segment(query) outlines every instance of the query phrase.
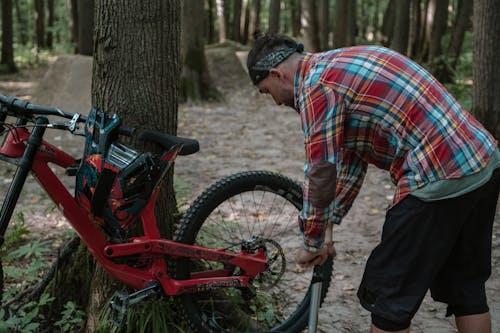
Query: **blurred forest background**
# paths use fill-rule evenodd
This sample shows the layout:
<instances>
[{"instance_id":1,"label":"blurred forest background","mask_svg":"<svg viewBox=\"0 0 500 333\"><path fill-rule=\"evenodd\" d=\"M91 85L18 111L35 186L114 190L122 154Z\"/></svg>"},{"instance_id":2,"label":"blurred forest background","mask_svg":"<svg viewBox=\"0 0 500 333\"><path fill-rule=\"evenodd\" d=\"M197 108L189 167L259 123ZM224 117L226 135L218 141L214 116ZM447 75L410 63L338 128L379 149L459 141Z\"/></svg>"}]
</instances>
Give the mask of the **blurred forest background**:
<instances>
[{"instance_id":1,"label":"blurred forest background","mask_svg":"<svg viewBox=\"0 0 500 333\"><path fill-rule=\"evenodd\" d=\"M201 74L204 70L203 45L229 41L251 46L254 34L260 32L283 33L303 41L306 51L314 52L357 44L380 44L401 52L428 68L440 82L444 83L468 110L472 109L472 87L474 67L480 72L482 67L493 65L473 56L473 0L204 0L186 0L182 39L185 67ZM1 72L5 73L43 64L49 55L64 53L77 53L91 55L93 50L93 13L94 0L2 0L2 43ZM211 97L206 75L197 76L198 84L184 84L185 93L190 97ZM487 1L477 1L476 10L494 16L497 26L500 19L500 13L488 9ZM500 37L489 32L495 30L486 27L484 31L475 34L475 40L487 43L488 39ZM492 123L498 122L498 115L481 115L485 112L481 107L478 111L482 120ZM486 80L481 83L490 88L494 82ZM477 13L477 24L481 23L483 14ZM490 130L496 129L494 124L487 124Z\"/></svg>"},{"instance_id":2,"label":"blurred forest background","mask_svg":"<svg viewBox=\"0 0 500 333\"><path fill-rule=\"evenodd\" d=\"M314 52L353 45L374 44L390 47L410 57L428 69L469 110L498 138L500 134L500 1L494 0L151 0L144 1L97 0L1 0L1 34L0 91L11 88L14 81L48 67L58 55L77 54L92 57L94 64L92 72L92 105L120 114L127 124L134 126L152 126L165 132L177 133L177 103L200 100L217 100L220 94L208 74L207 49L226 45L233 50L249 50L255 34L268 32L287 34L304 43L306 51ZM13 280L24 279L23 285L13 285L22 292L3 306L9 313L0 308L0 333L3 327L23 327L23 332L37 332L43 322L46 330L75 331L91 331L94 324L100 320L99 310L107 307L109 292L95 289L114 289L103 273L95 273L95 265L71 258L71 265L77 273L68 272L73 277L88 278L86 282L70 281L64 286L66 275L58 276L57 301L46 299L32 287L49 265L43 257L49 250L46 243L33 242L22 246L15 256L7 260L14 262L29 255L39 259L26 270L12 268L4 273ZM158 111L155 120L146 112L156 106ZM163 208L175 204L175 198L167 197ZM112 90L107 85L111 81L118 82L118 89ZM42 313L41 308L49 302L52 310ZM118 108L126 103L128 110ZM169 175L168 188L173 185ZM24 236L22 228L17 237ZM151 58L144 58L146 51ZM173 219L172 214L165 219Z\"/></svg>"}]
</instances>

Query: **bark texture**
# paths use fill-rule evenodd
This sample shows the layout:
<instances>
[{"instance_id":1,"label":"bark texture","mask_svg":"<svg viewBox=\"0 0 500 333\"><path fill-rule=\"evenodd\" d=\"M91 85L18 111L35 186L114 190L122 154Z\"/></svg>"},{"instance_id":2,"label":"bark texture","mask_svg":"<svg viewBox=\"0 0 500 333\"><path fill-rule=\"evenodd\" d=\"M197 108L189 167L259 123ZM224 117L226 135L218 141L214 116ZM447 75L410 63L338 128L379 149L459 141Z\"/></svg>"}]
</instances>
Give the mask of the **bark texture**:
<instances>
[{"instance_id":1,"label":"bark texture","mask_svg":"<svg viewBox=\"0 0 500 333\"><path fill-rule=\"evenodd\" d=\"M500 24L500 1L496 0L474 0L474 37L473 56L474 60L473 75L474 84L473 87L473 111L478 118L495 137L498 141L500 134L500 65Z\"/></svg>"}]
</instances>

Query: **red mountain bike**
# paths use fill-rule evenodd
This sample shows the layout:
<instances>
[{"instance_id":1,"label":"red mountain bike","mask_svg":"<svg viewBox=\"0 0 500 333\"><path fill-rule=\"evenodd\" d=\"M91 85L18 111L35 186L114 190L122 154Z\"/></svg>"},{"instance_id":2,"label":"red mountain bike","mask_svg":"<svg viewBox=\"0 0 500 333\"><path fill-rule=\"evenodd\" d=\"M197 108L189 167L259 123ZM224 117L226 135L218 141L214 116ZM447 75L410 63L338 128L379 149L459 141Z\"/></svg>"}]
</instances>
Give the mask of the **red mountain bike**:
<instances>
[{"instance_id":1,"label":"red mountain bike","mask_svg":"<svg viewBox=\"0 0 500 333\"><path fill-rule=\"evenodd\" d=\"M313 271L300 269L294 262L295 251L300 241L295 221L302 204L302 188L290 179L275 173L260 171L238 173L219 180L202 193L183 216L173 239L161 239L154 213L155 202L163 177L177 155L188 155L198 151L198 141L147 130L140 132L122 125L118 116L95 111L86 117L0 95L0 132L5 138L0 150L0 159L17 167L0 212L0 243L4 242L4 236L25 181L30 171L76 231L96 260L112 277L135 291L131 293L121 292L111 301L115 322L118 326L125 322L128 306L152 295L176 296L182 317L194 332L299 332L307 326ZM76 159L43 139L47 128L66 130L76 135L86 135L86 153L82 159ZM130 136L159 145L164 150L162 154L138 152L118 142L121 136ZM76 195L71 194L50 167L48 163L65 169L67 174L77 177ZM322 301L330 284L333 262L330 258L323 266ZM142 224L142 234L131 236L129 230L138 225ZM50 123L48 115L67 119ZM0 274L0 286L3 287L3 274ZM83 132L78 128L83 122L85 127Z\"/></svg>"}]
</instances>

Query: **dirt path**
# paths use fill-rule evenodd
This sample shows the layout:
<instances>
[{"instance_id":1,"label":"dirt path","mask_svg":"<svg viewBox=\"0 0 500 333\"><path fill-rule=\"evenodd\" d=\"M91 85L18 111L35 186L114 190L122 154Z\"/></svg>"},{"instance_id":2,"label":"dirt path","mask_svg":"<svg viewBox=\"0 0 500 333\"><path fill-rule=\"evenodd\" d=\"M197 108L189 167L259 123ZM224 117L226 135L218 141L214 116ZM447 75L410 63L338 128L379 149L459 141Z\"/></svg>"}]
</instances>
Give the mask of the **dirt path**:
<instances>
[{"instance_id":1,"label":"dirt path","mask_svg":"<svg viewBox=\"0 0 500 333\"><path fill-rule=\"evenodd\" d=\"M302 180L303 143L299 117L293 110L275 106L269 96L261 96L251 84L234 54L234 48L207 48L207 53L212 79L225 97L225 101L180 106L178 135L198 138L201 148L200 152L192 156L177 158L175 174L189 185L188 201L192 199L211 183L221 177L238 171L264 169L282 173L298 181ZM337 253L333 283L320 315L320 332L368 332L369 313L362 309L357 300L356 293L366 260L371 250L378 242L386 208L392 199L393 187L387 174L374 168L370 168L361 192L351 211L342 224L334 229ZM91 62L87 57L60 57L47 73L45 83L29 88L33 102L51 104L73 111L89 110ZM412 332L442 333L455 331L453 322L444 317L445 307L427 297L414 320ZM500 332L500 229L497 222L494 229L493 252L493 272L487 290L494 322L494 332ZM42 216L36 208L27 212L32 220L42 224L44 230L63 228L65 223L58 213L53 210ZM53 139L59 144L67 144L77 155L81 151L79 142L72 141L58 132ZM24 198L41 206L47 204L46 199L30 189ZM496 220L500 222L500 210Z\"/></svg>"}]
</instances>

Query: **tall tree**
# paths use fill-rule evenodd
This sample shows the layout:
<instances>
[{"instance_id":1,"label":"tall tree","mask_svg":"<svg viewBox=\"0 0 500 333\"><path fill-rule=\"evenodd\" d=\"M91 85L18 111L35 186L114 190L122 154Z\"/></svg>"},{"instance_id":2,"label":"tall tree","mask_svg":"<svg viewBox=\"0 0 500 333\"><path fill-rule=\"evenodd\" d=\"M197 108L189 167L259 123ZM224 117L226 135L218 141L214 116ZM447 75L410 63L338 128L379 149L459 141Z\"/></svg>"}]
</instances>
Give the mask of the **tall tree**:
<instances>
[{"instance_id":1,"label":"tall tree","mask_svg":"<svg viewBox=\"0 0 500 333\"><path fill-rule=\"evenodd\" d=\"M447 74L446 64L443 58L442 38L446 32L447 26L449 0L431 0L429 4L429 11L434 12L429 39L429 62L431 66L431 70L438 79L442 81L449 81L445 77Z\"/></svg>"},{"instance_id":2,"label":"tall tree","mask_svg":"<svg viewBox=\"0 0 500 333\"><path fill-rule=\"evenodd\" d=\"M474 39L473 42L473 57L474 61L473 72L473 111L478 118L498 140L500 136L500 65L500 37L500 1L496 0L475 0L473 10Z\"/></svg>"},{"instance_id":3,"label":"tall tree","mask_svg":"<svg viewBox=\"0 0 500 333\"><path fill-rule=\"evenodd\" d=\"M203 3L198 0L184 0L182 4L183 13L181 42L181 60L183 64L181 76L181 93L183 100L191 100L208 99L210 96L210 82L204 48L204 32L203 25L197 24L199 22L203 22L205 13Z\"/></svg>"},{"instance_id":4,"label":"tall tree","mask_svg":"<svg viewBox=\"0 0 500 333\"><path fill-rule=\"evenodd\" d=\"M78 53L85 55L92 55L93 49L93 38L94 16L94 0L78 0Z\"/></svg>"},{"instance_id":5,"label":"tall tree","mask_svg":"<svg viewBox=\"0 0 500 333\"><path fill-rule=\"evenodd\" d=\"M383 16L382 31L382 43L387 46L391 44L392 39L394 31L394 26L396 18L396 0L389 0Z\"/></svg>"},{"instance_id":6,"label":"tall tree","mask_svg":"<svg viewBox=\"0 0 500 333\"><path fill-rule=\"evenodd\" d=\"M320 47L321 50L325 50L329 48L329 44L330 23L329 16L329 0L320 0L318 8L318 18Z\"/></svg>"},{"instance_id":7,"label":"tall tree","mask_svg":"<svg viewBox=\"0 0 500 333\"><path fill-rule=\"evenodd\" d=\"M42 0L34 0L35 10L35 36L37 49L40 49L45 47L45 25L44 20L45 16L44 7L44 1Z\"/></svg>"},{"instance_id":8,"label":"tall tree","mask_svg":"<svg viewBox=\"0 0 500 333\"><path fill-rule=\"evenodd\" d=\"M20 44L25 45L28 43L28 34L27 23L27 19L25 14L21 8L20 3L20 1L14 1L17 22L19 27L21 27L18 32L19 40Z\"/></svg>"},{"instance_id":9,"label":"tall tree","mask_svg":"<svg viewBox=\"0 0 500 333\"><path fill-rule=\"evenodd\" d=\"M395 11L395 20L393 28L392 39L390 45L391 48L402 53L406 53L407 51L409 34L410 4L410 0L400 0L393 4L396 6Z\"/></svg>"},{"instance_id":10,"label":"tall tree","mask_svg":"<svg viewBox=\"0 0 500 333\"><path fill-rule=\"evenodd\" d=\"M473 9L473 0L459 0L458 3L457 12L451 39L448 47L447 54L450 62L449 67L450 65L451 70L455 70L461 53L465 32L470 28L471 24L472 15Z\"/></svg>"},{"instance_id":11,"label":"tall tree","mask_svg":"<svg viewBox=\"0 0 500 333\"><path fill-rule=\"evenodd\" d=\"M70 0L70 7L71 19L70 23L71 31L71 41L74 45L75 53L78 53L79 38L78 37L79 28L78 19L78 0Z\"/></svg>"},{"instance_id":12,"label":"tall tree","mask_svg":"<svg viewBox=\"0 0 500 333\"><path fill-rule=\"evenodd\" d=\"M216 0L217 16L218 24L219 38L219 42L223 42L226 40L227 36L227 25L225 11L225 1L223 0Z\"/></svg>"},{"instance_id":13,"label":"tall tree","mask_svg":"<svg viewBox=\"0 0 500 333\"><path fill-rule=\"evenodd\" d=\"M96 0L95 14L95 48L93 54L92 105L105 111L119 114L127 125L138 129L149 128L172 134L176 134L179 84L181 16L181 0L151 0L147 1L123 0ZM56 302L62 306L69 297L73 300L77 299L79 305L87 309L86 332L95 332L99 321L99 312L106 307L113 288L123 288L113 285L101 268L92 263L83 247L67 265L59 268L57 282L51 290L57 294ZM162 235L167 236L171 233L175 218L176 206L173 188L173 170L171 170L162 188L157 203L157 215ZM133 147L141 148L144 144L131 140ZM60 309L55 309L54 313L60 314ZM131 330L139 331L138 327Z\"/></svg>"},{"instance_id":14,"label":"tall tree","mask_svg":"<svg viewBox=\"0 0 500 333\"><path fill-rule=\"evenodd\" d=\"M301 0L290 0L290 11L292 32L292 36L297 37L300 35L301 29Z\"/></svg>"},{"instance_id":15,"label":"tall tree","mask_svg":"<svg viewBox=\"0 0 500 333\"><path fill-rule=\"evenodd\" d=\"M13 36L13 24L12 13L13 9L12 4L12 0L2 0L2 44L1 59L1 63L7 65L9 72L16 72L17 68L14 61Z\"/></svg>"},{"instance_id":16,"label":"tall tree","mask_svg":"<svg viewBox=\"0 0 500 333\"><path fill-rule=\"evenodd\" d=\"M415 58L417 54L417 49L418 49L421 27L421 14L422 12L420 6L420 0L410 0L410 20L408 38L408 50L406 54L411 58Z\"/></svg>"},{"instance_id":17,"label":"tall tree","mask_svg":"<svg viewBox=\"0 0 500 333\"><path fill-rule=\"evenodd\" d=\"M280 21L281 1L279 0L271 0L269 4L269 23L268 32L273 33L278 33L280 29Z\"/></svg>"},{"instance_id":18,"label":"tall tree","mask_svg":"<svg viewBox=\"0 0 500 333\"><path fill-rule=\"evenodd\" d=\"M242 6L242 0L234 0L232 10L233 12L231 24L232 25L231 34L231 39L235 41L240 42L241 40L241 28Z\"/></svg>"},{"instance_id":19,"label":"tall tree","mask_svg":"<svg viewBox=\"0 0 500 333\"><path fill-rule=\"evenodd\" d=\"M335 9L335 16L334 23L335 21L333 41L334 48L353 45L355 44L356 29L356 0L336 0Z\"/></svg>"},{"instance_id":20,"label":"tall tree","mask_svg":"<svg viewBox=\"0 0 500 333\"><path fill-rule=\"evenodd\" d=\"M53 47L54 26L55 24L55 15L54 0L47 0L48 14L47 28L46 44L48 49L52 49Z\"/></svg>"},{"instance_id":21,"label":"tall tree","mask_svg":"<svg viewBox=\"0 0 500 333\"><path fill-rule=\"evenodd\" d=\"M208 42L209 43L213 43L216 41L215 32L215 23L214 25L215 20L214 16L215 0L207 0L207 5L208 5L206 10L207 12L207 19L206 23L207 27L206 32L206 38Z\"/></svg>"},{"instance_id":22,"label":"tall tree","mask_svg":"<svg viewBox=\"0 0 500 333\"><path fill-rule=\"evenodd\" d=\"M302 26L304 30L304 46L307 51L312 52L316 52L320 50L319 28L318 21L316 2L315 0L302 0L301 4L302 8Z\"/></svg>"},{"instance_id":23,"label":"tall tree","mask_svg":"<svg viewBox=\"0 0 500 333\"><path fill-rule=\"evenodd\" d=\"M242 44L247 44L248 41L249 29L250 12L249 1L251 0L242 0L242 8L240 22L240 40Z\"/></svg>"},{"instance_id":24,"label":"tall tree","mask_svg":"<svg viewBox=\"0 0 500 333\"><path fill-rule=\"evenodd\" d=\"M254 39L255 35L261 32L260 24L261 4L261 0L251 0L250 16L249 23L249 29L248 33L249 33L248 39L252 44Z\"/></svg>"}]
</instances>

